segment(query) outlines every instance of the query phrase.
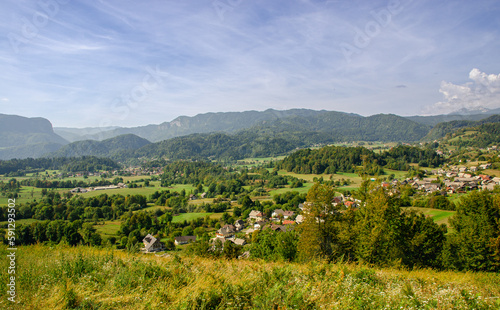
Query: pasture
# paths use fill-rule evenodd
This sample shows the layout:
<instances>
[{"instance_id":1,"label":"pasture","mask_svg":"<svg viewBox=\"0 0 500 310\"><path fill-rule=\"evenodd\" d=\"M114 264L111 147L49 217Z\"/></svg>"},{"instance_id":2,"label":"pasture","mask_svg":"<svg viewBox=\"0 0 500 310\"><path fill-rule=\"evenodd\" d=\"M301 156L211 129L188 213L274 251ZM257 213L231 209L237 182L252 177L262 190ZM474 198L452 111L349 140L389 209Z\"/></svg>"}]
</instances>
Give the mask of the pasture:
<instances>
[{"instance_id":1,"label":"pasture","mask_svg":"<svg viewBox=\"0 0 500 310\"><path fill-rule=\"evenodd\" d=\"M448 220L457 212L455 211L451 211L436 209L427 208L413 207L408 207L408 209L422 212L423 214L433 219L435 223L440 224L446 224L449 229L450 227Z\"/></svg>"}]
</instances>

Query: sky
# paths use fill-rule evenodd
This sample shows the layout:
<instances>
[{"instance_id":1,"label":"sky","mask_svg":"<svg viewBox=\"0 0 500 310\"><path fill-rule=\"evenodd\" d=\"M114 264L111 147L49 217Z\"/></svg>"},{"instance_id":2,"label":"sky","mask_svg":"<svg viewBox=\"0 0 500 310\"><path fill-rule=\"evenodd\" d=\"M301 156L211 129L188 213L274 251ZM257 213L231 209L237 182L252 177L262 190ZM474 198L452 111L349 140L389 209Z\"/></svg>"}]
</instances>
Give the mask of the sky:
<instances>
[{"instance_id":1,"label":"sky","mask_svg":"<svg viewBox=\"0 0 500 310\"><path fill-rule=\"evenodd\" d=\"M199 113L255 110L303 108L357 113L366 116L381 113L404 115L423 115L444 114L463 109L500 108L500 0L459 1L395 0L384 1L256 0L142 0L1 0L0 8L0 113L48 118L55 127L95 127L118 126L129 127L166 122L182 115L193 116Z\"/></svg>"}]
</instances>

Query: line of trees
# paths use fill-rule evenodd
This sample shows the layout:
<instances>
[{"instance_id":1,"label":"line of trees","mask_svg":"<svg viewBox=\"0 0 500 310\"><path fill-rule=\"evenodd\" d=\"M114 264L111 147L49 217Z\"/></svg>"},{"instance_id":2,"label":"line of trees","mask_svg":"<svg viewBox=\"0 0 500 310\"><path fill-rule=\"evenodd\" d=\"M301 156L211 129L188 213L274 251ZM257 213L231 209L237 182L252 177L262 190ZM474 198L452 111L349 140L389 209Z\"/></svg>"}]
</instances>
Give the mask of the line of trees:
<instances>
[{"instance_id":1,"label":"line of trees","mask_svg":"<svg viewBox=\"0 0 500 310\"><path fill-rule=\"evenodd\" d=\"M397 198L392 191L374 185L368 186L368 195L364 197L362 206L357 210L351 209L343 210L330 204L333 191L328 186L317 184L309 191L307 198L308 208L304 223L301 228L297 249L297 260L304 261L318 258L334 261L342 260L355 261L384 266L428 267L483 271L500 271L500 195L485 191L474 191L463 197L456 207L457 213L450 222L453 229L449 234L444 224L438 225L432 219L414 211L403 210L396 202Z\"/></svg>"}]
</instances>

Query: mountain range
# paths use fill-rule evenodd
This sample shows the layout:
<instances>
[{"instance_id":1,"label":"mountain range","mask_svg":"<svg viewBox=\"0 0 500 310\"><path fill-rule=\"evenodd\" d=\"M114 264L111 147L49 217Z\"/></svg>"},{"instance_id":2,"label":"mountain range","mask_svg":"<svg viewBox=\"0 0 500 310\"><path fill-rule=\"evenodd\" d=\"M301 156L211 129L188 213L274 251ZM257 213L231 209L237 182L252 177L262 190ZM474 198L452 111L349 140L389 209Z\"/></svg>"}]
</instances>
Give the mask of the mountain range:
<instances>
[{"instance_id":1,"label":"mountain range","mask_svg":"<svg viewBox=\"0 0 500 310\"><path fill-rule=\"evenodd\" d=\"M122 160L141 157L194 158L217 158L238 159L244 157L282 154L293 149L314 145L348 141L390 141L411 142L438 138L457 128L472 125L475 121L487 119L490 115L500 111L471 111L446 115L405 117L389 114L380 114L367 117L356 114L322 110L294 109L281 111L269 109L265 111L225 112L200 114L192 117L183 116L161 124L127 128L121 127L91 128L53 128L49 120L42 118L28 118L19 116L0 114L0 159L20 158L48 156L55 157L64 157L90 155L116 158Z\"/></svg>"}]
</instances>

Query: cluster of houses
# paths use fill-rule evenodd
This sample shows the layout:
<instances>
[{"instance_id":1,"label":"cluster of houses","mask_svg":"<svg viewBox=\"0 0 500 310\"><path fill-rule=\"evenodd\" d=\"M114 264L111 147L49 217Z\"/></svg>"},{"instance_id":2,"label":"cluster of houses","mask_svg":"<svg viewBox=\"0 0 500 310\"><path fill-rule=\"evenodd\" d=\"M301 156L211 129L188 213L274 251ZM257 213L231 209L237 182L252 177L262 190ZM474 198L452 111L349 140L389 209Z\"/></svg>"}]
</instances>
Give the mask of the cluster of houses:
<instances>
[{"instance_id":1,"label":"cluster of houses","mask_svg":"<svg viewBox=\"0 0 500 310\"><path fill-rule=\"evenodd\" d=\"M137 167L129 167L122 170L116 170L93 172L69 172L65 174L62 173L52 176L54 178L61 178L65 177L67 178L88 176L89 177L100 177L103 175L111 175L116 176L120 175L124 172L129 175L134 176L151 175L155 175L160 176L163 172L163 167L153 167L149 168Z\"/></svg>"},{"instance_id":2,"label":"cluster of houses","mask_svg":"<svg viewBox=\"0 0 500 310\"><path fill-rule=\"evenodd\" d=\"M165 243L162 242L158 239L150 234L149 234L145 237L144 237L142 241L144 246L141 250L142 252L149 253L164 251L166 248ZM175 245L181 245L191 243L196 241L196 236L178 236L180 237L175 237L175 242L174 240Z\"/></svg>"},{"instance_id":3,"label":"cluster of houses","mask_svg":"<svg viewBox=\"0 0 500 310\"><path fill-rule=\"evenodd\" d=\"M150 175L160 175L164 172L162 167L153 167L149 168L139 167L130 167L123 169L123 171L133 176Z\"/></svg>"},{"instance_id":4,"label":"cluster of houses","mask_svg":"<svg viewBox=\"0 0 500 310\"><path fill-rule=\"evenodd\" d=\"M472 175L480 169L484 170L490 168L492 164L483 164L478 167L474 166L470 167L461 167L453 166L448 169L431 170L431 174L439 176L443 178L443 182L439 182L437 178L409 179L404 180L401 184L411 184L414 188L428 193L432 193L438 191L445 191L451 194L456 193L463 193L469 190L481 189L493 190L496 185L500 185L500 178L491 176L486 174ZM392 181L397 183L399 181Z\"/></svg>"},{"instance_id":5,"label":"cluster of houses","mask_svg":"<svg viewBox=\"0 0 500 310\"><path fill-rule=\"evenodd\" d=\"M246 244L246 239L236 237L237 233L244 232L247 236L251 234L255 231L269 228L270 229L277 232L283 232L293 230L295 225L303 222L303 215L296 215L294 211L285 211L281 209L275 209L271 215L271 218L266 218L262 212L256 210L252 210L249 215L248 222L242 220L238 220L233 224L227 224L216 231L215 237L210 240L213 242L220 241L224 245L227 241L242 246ZM165 245L153 236L149 234L142 240L145 248L141 248L143 252L155 252L165 250ZM181 245L191 243L196 241L196 236L180 236L175 238L175 245ZM300 208L303 208L303 204L301 204Z\"/></svg>"}]
</instances>

